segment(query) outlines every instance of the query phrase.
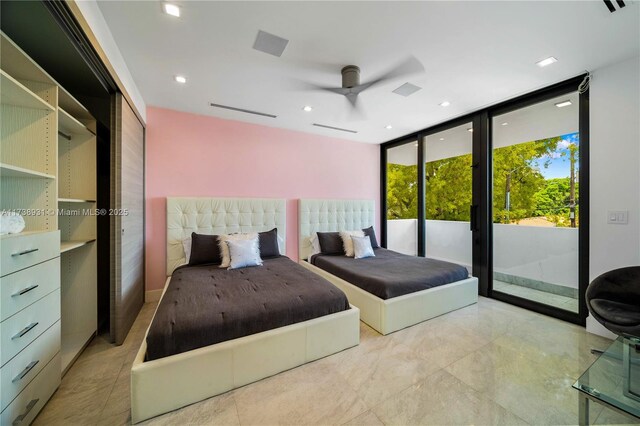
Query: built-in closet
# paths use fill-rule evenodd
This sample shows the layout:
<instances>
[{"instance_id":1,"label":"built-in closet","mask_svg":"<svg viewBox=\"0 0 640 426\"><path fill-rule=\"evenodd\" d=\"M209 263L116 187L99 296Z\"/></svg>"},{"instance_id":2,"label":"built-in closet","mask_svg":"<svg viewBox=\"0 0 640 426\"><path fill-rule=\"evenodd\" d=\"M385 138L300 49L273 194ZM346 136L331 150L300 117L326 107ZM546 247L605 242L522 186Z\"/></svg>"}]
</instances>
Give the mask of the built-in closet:
<instances>
[{"instance_id":1,"label":"built-in closet","mask_svg":"<svg viewBox=\"0 0 640 426\"><path fill-rule=\"evenodd\" d=\"M25 227L19 232L0 235L0 424L30 424L60 384L62 376L71 368L95 335L119 345L123 342L144 300L144 126L135 110L120 93L120 88L92 44L96 38L87 36L86 22L80 22L66 2L4 1L0 3L2 23L0 77L1 110L0 161L0 211L22 215Z\"/></svg>"}]
</instances>

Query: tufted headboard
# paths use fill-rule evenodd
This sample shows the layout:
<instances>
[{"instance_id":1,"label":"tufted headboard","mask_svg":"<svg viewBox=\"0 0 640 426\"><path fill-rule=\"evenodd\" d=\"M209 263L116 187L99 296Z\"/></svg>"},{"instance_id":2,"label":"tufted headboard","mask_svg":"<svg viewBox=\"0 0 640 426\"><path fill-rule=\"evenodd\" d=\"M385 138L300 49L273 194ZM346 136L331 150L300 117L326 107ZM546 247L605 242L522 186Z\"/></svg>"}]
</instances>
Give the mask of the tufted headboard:
<instances>
[{"instance_id":1,"label":"tufted headboard","mask_svg":"<svg viewBox=\"0 0 640 426\"><path fill-rule=\"evenodd\" d=\"M175 268L186 263L182 240L190 236L192 232L204 234L227 234L237 232L258 232L267 231L275 227L282 241L286 241L286 201L281 199L223 198L193 197L167 197L167 276L170 276ZM285 245L281 243L280 252L285 253Z\"/></svg>"},{"instance_id":2,"label":"tufted headboard","mask_svg":"<svg viewBox=\"0 0 640 426\"><path fill-rule=\"evenodd\" d=\"M311 251L310 236L317 232L328 232L363 229L373 225L375 220L375 200L346 200L324 199L299 199L299 259L307 259Z\"/></svg>"}]
</instances>

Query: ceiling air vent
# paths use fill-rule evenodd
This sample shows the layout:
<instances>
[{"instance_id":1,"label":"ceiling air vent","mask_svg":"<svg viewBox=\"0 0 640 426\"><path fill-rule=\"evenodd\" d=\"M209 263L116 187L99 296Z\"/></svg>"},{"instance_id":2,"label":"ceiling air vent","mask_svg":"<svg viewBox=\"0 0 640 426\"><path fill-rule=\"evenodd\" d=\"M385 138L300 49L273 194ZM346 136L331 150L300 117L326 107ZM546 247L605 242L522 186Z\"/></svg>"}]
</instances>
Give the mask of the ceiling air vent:
<instances>
[{"instance_id":1,"label":"ceiling air vent","mask_svg":"<svg viewBox=\"0 0 640 426\"><path fill-rule=\"evenodd\" d=\"M219 108L235 111L251 114L256 115L272 118L276 118L277 116L275 115L259 112L245 109L228 106L219 104L211 103L210 102L210 106L214 107Z\"/></svg>"},{"instance_id":2,"label":"ceiling air vent","mask_svg":"<svg viewBox=\"0 0 640 426\"><path fill-rule=\"evenodd\" d=\"M612 13L616 11L616 10L615 6L611 0L603 0L608 10ZM618 7L618 10L623 8L626 6L623 0L616 0L616 3Z\"/></svg>"},{"instance_id":3,"label":"ceiling air vent","mask_svg":"<svg viewBox=\"0 0 640 426\"><path fill-rule=\"evenodd\" d=\"M289 41L290 40L285 39L263 31L259 30L255 41L253 47L256 50L278 57L280 57L284 51Z\"/></svg>"},{"instance_id":4,"label":"ceiling air vent","mask_svg":"<svg viewBox=\"0 0 640 426\"><path fill-rule=\"evenodd\" d=\"M359 133L355 130L347 129L331 126L315 123L313 123L313 126L339 131L353 133Z\"/></svg>"},{"instance_id":5,"label":"ceiling air vent","mask_svg":"<svg viewBox=\"0 0 640 426\"><path fill-rule=\"evenodd\" d=\"M395 89L393 92L394 93L407 97L420 90L421 90L421 87L412 84L407 82Z\"/></svg>"}]
</instances>

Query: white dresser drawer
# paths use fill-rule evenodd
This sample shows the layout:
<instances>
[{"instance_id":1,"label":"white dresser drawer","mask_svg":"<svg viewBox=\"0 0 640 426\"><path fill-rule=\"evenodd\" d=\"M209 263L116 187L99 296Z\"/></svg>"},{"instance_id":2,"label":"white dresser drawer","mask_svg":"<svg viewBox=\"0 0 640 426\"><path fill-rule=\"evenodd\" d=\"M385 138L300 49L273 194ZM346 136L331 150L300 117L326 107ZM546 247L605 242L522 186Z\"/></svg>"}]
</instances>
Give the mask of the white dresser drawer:
<instances>
[{"instance_id":1,"label":"white dresser drawer","mask_svg":"<svg viewBox=\"0 0 640 426\"><path fill-rule=\"evenodd\" d=\"M47 330L4 366L0 369L1 391L1 405L2 409L6 408L9 404L60 350L60 321L57 321Z\"/></svg>"},{"instance_id":2,"label":"white dresser drawer","mask_svg":"<svg viewBox=\"0 0 640 426\"><path fill-rule=\"evenodd\" d=\"M60 319L60 290L58 289L11 317L0 323L0 365L4 365L55 322Z\"/></svg>"},{"instance_id":3,"label":"white dresser drawer","mask_svg":"<svg viewBox=\"0 0 640 426\"><path fill-rule=\"evenodd\" d=\"M0 321L2 321L35 302L47 294L60 287L60 257L55 258L4 277L0 278Z\"/></svg>"},{"instance_id":4,"label":"white dresser drawer","mask_svg":"<svg viewBox=\"0 0 640 426\"><path fill-rule=\"evenodd\" d=\"M59 256L60 252L60 238L59 231L48 232L20 234L11 235L3 237L0 243L0 276L4 276L39 263L53 258Z\"/></svg>"},{"instance_id":5,"label":"white dresser drawer","mask_svg":"<svg viewBox=\"0 0 640 426\"><path fill-rule=\"evenodd\" d=\"M59 354L57 354L13 401L0 415L0 425L29 425L60 384L60 373L61 367Z\"/></svg>"}]
</instances>

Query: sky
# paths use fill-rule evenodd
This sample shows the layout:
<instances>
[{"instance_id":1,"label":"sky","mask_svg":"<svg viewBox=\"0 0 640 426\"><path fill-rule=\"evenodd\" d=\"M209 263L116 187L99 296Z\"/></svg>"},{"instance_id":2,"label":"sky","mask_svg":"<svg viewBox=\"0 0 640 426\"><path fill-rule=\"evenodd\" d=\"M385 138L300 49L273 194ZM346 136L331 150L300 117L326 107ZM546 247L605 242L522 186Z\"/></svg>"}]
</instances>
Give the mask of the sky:
<instances>
[{"instance_id":1,"label":"sky","mask_svg":"<svg viewBox=\"0 0 640 426\"><path fill-rule=\"evenodd\" d=\"M558 150L551 155L543 158L538 161L538 166L541 173L546 179L570 177L570 171L569 152L568 148L570 144L579 144L579 137L578 133L573 133L571 134L562 135L562 140L559 145ZM550 161L548 166L546 169L542 164L547 161ZM575 168L579 168L578 163Z\"/></svg>"}]
</instances>

